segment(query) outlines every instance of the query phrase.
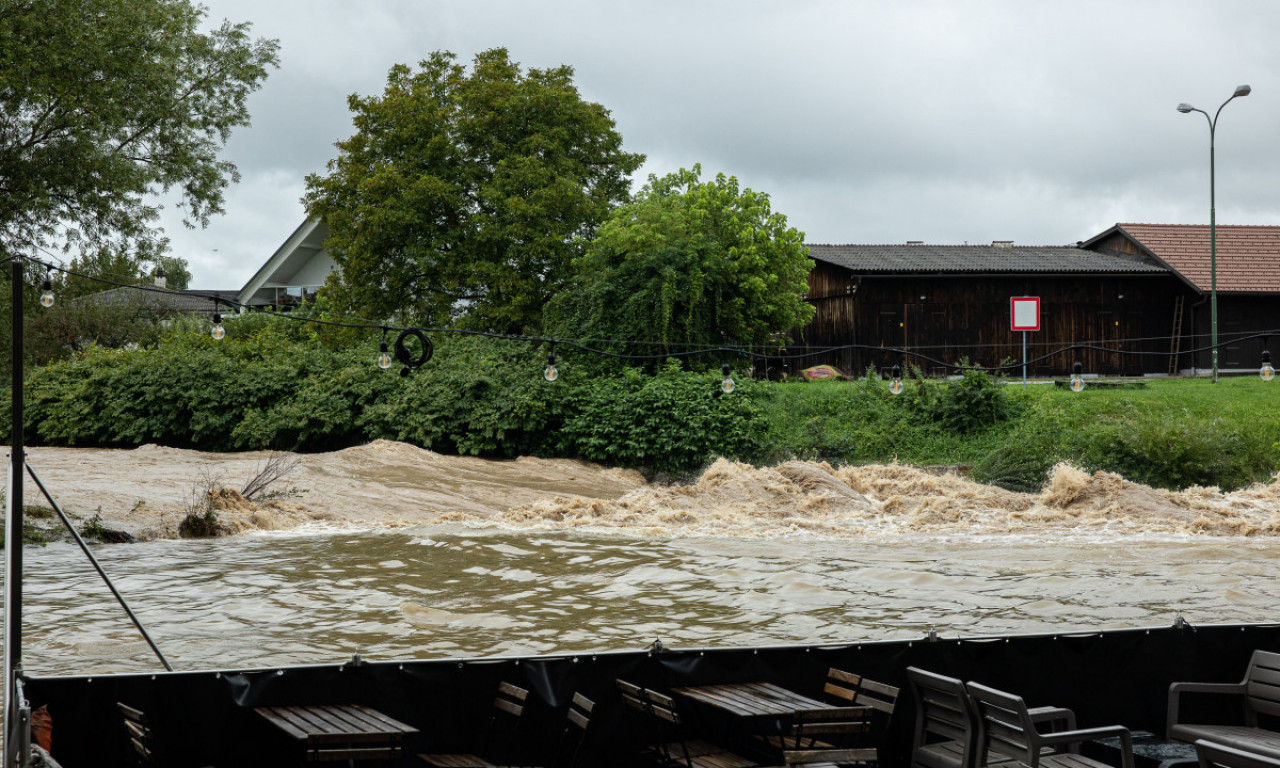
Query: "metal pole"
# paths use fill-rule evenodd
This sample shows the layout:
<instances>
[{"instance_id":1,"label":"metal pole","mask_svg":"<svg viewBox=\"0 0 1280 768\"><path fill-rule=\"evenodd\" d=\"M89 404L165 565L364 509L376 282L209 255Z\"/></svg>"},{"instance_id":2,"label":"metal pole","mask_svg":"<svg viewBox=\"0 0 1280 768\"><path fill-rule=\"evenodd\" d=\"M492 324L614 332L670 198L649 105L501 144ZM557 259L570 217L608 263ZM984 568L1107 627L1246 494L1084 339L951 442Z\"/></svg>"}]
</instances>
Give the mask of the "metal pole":
<instances>
[{"instance_id":1,"label":"metal pole","mask_svg":"<svg viewBox=\"0 0 1280 768\"><path fill-rule=\"evenodd\" d=\"M23 469L25 462L23 435L23 392L24 382L23 359L23 298L24 292L23 261L11 258L11 446L6 501L5 576L5 639L4 670L6 691L4 765L9 768L26 762L20 748L23 740L20 736L18 671L21 665L23 542Z\"/></svg>"},{"instance_id":2,"label":"metal pole","mask_svg":"<svg viewBox=\"0 0 1280 768\"><path fill-rule=\"evenodd\" d=\"M1027 331L1022 331L1022 369L1023 387L1025 392L1027 385Z\"/></svg>"},{"instance_id":3,"label":"metal pole","mask_svg":"<svg viewBox=\"0 0 1280 768\"><path fill-rule=\"evenodd\" d=\"M1211 278L1210 312L1211 316L1211 342L1212 380L1214 384L1218 382L1219 351L1218 346L1218 320L1216 282L1216 224L1214 143L1216 116L1214 120L1210 122L1210 134L1211 138L1210 147L1211 203L1211 229L1210 233L1211 241L1211 260L1210 264Z\"/></svg>"},{"instance_id":4,"label":"metal pole","mask_svg":"<svg viewBox=\"0 0 1280 768\"><path fill-rule=\"evenodd\" d=\"M167 671L174 670L135 614L112 582L62 509L28 463L26 469L42 493L109 589L123 608Z\"/></svg>"}]
</instances>

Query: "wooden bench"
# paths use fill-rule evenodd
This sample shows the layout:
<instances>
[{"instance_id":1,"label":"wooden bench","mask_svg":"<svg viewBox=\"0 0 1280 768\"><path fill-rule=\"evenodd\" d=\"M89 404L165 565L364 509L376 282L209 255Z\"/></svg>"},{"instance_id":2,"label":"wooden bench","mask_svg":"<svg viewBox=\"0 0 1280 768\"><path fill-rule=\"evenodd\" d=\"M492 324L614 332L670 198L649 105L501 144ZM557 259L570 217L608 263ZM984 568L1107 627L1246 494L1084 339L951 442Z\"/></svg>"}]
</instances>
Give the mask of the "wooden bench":
<instances>
[{"instance_id":1,"label":"wooden bench","mask_svg":"<svg viewBox=\"0 0 1280 768\"><path fill-rule=\"evenodd\" d=\"M1191 743L1203 740L1252 752L1261 752L1280 757L1280 732L1264 727L1262 718L1280 718L1280 654L1256 649L1252 655L1243 680L1238 683L1177 682L1170 685L1168 694L1167 733L1169 739ZM1183 722L1181 701L1184 694L1208 695L1217 698L1215 710L1226 711L1230 702L1234 702L1242 714L1242 722L1235 724L1210 724Z\"/></svg>"}]
</instances>

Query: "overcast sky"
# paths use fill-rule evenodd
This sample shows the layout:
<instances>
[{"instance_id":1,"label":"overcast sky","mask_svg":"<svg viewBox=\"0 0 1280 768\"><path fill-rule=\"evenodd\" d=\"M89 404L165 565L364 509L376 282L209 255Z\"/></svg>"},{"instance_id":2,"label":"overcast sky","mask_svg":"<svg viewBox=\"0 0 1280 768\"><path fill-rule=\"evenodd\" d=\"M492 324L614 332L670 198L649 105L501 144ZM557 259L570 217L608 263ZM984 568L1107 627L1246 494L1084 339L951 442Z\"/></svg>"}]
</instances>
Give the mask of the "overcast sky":
<instances>
[{"instance_id":1,"label":"overcast sky","mask_svg":"<svg viewBox=\"0 0 1280 768\"><path fill-rule=\"evenodd\" d=\"M250 102L254 125L233 135L226 152L244 176L227 194L227 212L202 230L187 231L176 217L165 219L175 254L189 260L195 289L239 288L302 221L305 174L324 171L337 142L353 132L345 97L381 93L392 64L415 64L435 50L452 50L464 62L490 47L506 47L523 67L573 66L580 93L610 110L627 150L648 155L636 181L702 162L705 178L719 172L736 175L744 186L763 191L810 243L988 243L994 239L1055 246L1087 238L1118 222L1207 223L1209 214L1209 127L1204 115L1175 111L1184 101L1213 113L1240 83L1255 91L1224 109L1217 133L1217 221L1224 224L1280 224L1280 3L1269 0L1036 1L1030 0L682 2L421 0L203 0L213 20L251 21L255 35L280 39L282 64Z\"/></svg>"}]
</instances>

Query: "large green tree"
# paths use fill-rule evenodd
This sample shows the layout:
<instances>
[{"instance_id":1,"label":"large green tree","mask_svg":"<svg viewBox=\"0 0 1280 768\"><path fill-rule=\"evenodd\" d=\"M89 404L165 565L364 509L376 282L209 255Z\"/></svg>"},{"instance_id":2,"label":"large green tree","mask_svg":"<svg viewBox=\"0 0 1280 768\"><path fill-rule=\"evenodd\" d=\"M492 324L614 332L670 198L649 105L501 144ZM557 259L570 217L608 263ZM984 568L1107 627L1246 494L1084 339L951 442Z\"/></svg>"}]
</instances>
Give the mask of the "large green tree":
<instances>
[{"instance_id":1,"label":"large green tree","mask_svg":"<svg viewBox=\"0 0 1280 768\"><path fill-rule=\"evenodd\" d=\"M234 165L218 157L232 129L249 123L246 100L277 62L275 41L250 39L247 24L226 23L206 30L204 9L185 0L7 0L0 4L0 249L29 256L43 249L64 248L73 252L134 251L143 243L156 243L157 195L175 195L189 225L202 224L222 209L224 188L238 177Z\"/></svg>"},{"instance_id":2,"label":"large green tree","mask_svg":"<svg viewBox=\"0 0 1280 768\"><path fill-rule=\"evenodd\" d=\"M653 175L634 203L617 208L598 231L577 263L574 281L548 308L550 327L560 334L582 338L658 342L661 350L672 352L681 344L779 346L786 342L788 333L809 321L815 309L804 299L811 263L800 232L787 226L786 217L771 210L768 194L741 188L736 178L719 173L713 181L702 181L700 165L659 178ZM635 351L656 350L636 346Z\"/></svg>"},{"instance_id":3,"label":"large green tree","mask_svg":"<svg viewBox=\"0 0 1280 768\"><path fill-rule=\"evenodd\" d=\"M539 329L545 304L571 276L571 262L614 206L628 198L630 174L643 162L644 156L625 152L608 110L579 96L570 66L524 70L500 48L477 54L469 72L448 52L435 52L414 71L403 65L392 67L382 96L349 98L357 133L339 144L340 155L329 163L327 175L310 175L304 201L311 216L325 219L330 233L327 246L341 269L332 276L330 288L339 305L365 316L503 332L525 332Z\"/></svg>"}]
</instances>

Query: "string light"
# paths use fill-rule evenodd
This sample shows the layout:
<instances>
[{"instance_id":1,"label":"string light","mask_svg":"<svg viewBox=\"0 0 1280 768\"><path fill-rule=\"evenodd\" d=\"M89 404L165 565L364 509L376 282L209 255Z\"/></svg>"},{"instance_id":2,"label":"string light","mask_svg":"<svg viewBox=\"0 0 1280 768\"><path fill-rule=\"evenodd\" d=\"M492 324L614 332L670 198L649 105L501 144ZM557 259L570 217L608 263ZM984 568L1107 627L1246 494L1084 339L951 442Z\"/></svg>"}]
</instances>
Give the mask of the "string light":
<instances>
[{"instance_id":1,"label":"string light","mask_svg":"<svg viewBox=\"0 0 1280 768\"><path fill-rule=\"evenodd\" d=\"M1070 382L1070 389L1074 392L1080 392L1084 389L1083 370L1083 364L1077 361L1073 365L1073 373Z\"/></svg>"},{"instance_id":2,"label":"string light","mask_svg":"<svg viewBox=\"0 0 1280 768\"><path fill-rule=\"evenodd\" d=\"M734 353L754 359L778 359L785 368L793 361L852 350L890 351L905 355L945 368L956 369L961 367L916 351L864 344L851 344L818 348L799 346L769 354L719 346L715 347L692 344L678 344L673 346L686 348L673 351L663 342L661 353L643 354L614 353L591 345L619 341L608 339L588 339L580 340L525 336L452 328L394 328L365 321L332 320L295 314L279 314L281 318L314 324L361 330L377 329L402 331L393 359L401 359L400 345L406 333L424 340L424 349L417 357L405 350L410 360L402 374L429 361L432 346L423 332L479 336L514 341L550 344L564 343L591 354L635 362L639 362L713 354ZM40 302L47 307L53 304L52 284L49 275L51 269L98 283L135 290L170 293L162 287L115 281L39 261L31 257L15 255L9 259L43 266L47 269ZM1117 349L1090 341L1076 344L1068 344L1032 359L1017 363L980 368L994 374L1026 364L1039 363L1071 350L1091 350L1128 356L1167 356L1167 352ZM204 298L214 303L216 311L223 302L243 309L262 309L190 290L189 295ZM212 335L221 340L225 335L220 312L214 311ZM1082 391L1084 384L1080 372L1083 367L1077 362L1071 384L1073 391ZM1272 330L1234 337L1231 343L1267 337L1278 331ZM900 365L892 367L897 374L890 386L891 393L900 394L904 388L900 376ZM1267 381L1274 377L1274 370L1265 362L1258 375ZM1183 354L1197 354L1215 348L1207 346L1186 350ZM543 377L552 370L550 382L559 376L553 365L548 365ZM630 340L625 343L642 345L659 343ZM158 264L154 275L160 279L164 269ZM380 353L378 362L381 368L383 359Z\"/></svg>"},{"instance_id":3,"label":"string light","mask_svg":"<svg viewBox=\"0 0 1280 768\"><path fill-rule=\"evenodd\" d=\"M46 273L42 285L42 294L40 300L41 304L46 308L52 307L55 300L52 288L50 273L51 265L45 264Z\"/></svg>"},{"instance_id":4,"label":"string light","mask_svg":"<svg viewBox=\"0 0 1280 768\"><path fill-rule=\"evenodd\" d=\"M543 373L543 376L546 381L554 383L558 380L559 374L556 364L556 357L554 353L549 353L547 357L547 363Z\"/></svg>"},{"instance_id":5,"label":"string light","mask_svg":"<svg viewBox=\"0 0 1280 768\"><path fill-rule=\"evenodd\" d=\"M222 317L220 313L217 309L218 306L215 302L215 310L212 316L213 325L211 331L212 337L216 340L222 340L225 336L226 332L222 324Z\"/></svg>"},{"instance_id":6,"label":"string light","mask_svg":"<svg viewBox=\"0 0 1280 768\"><path fill-rule=\"evenodd\" d=\"M890 394L899 395L903 392L904 386L901 377L901 367L895 364L891 370L891 381L889 387Z\"/></svg>"},{"instance_id":7,"label":"string light","mask_svg":"<svg viewBox=\"0 0 1280 768\"><path fill-rule=\"evenodd\" d=\"M1271 364L1269 351L1265 350L1261 354L1262 362L1259 373L1261 380L1269 382L1275 377L1275 371Z\"/></svg>"},{"instance_id":8,"label":"string light","mask_svg":"<svg viewBox=\"0 0 1280 768\"><path fill-rule=\"evenodd\" d=\"M383 370L389 369L392 364L392 359L388 351L388 343L385 337L380 342L380 353L377 362L378 367Z\"/></svg>"},{"instance_id":9,"label":"string light","mask_svg":"<svg viewBox=\"0 0 1280 768\"><path fill-rule=\"evenodd\" d=\"M730 365L726 363L722 365L722 373L723 377L720 388L724 394L732 394L736 389L736 385L734 381L731 377L730 369Z\"/></svg>"}]
</instances>

